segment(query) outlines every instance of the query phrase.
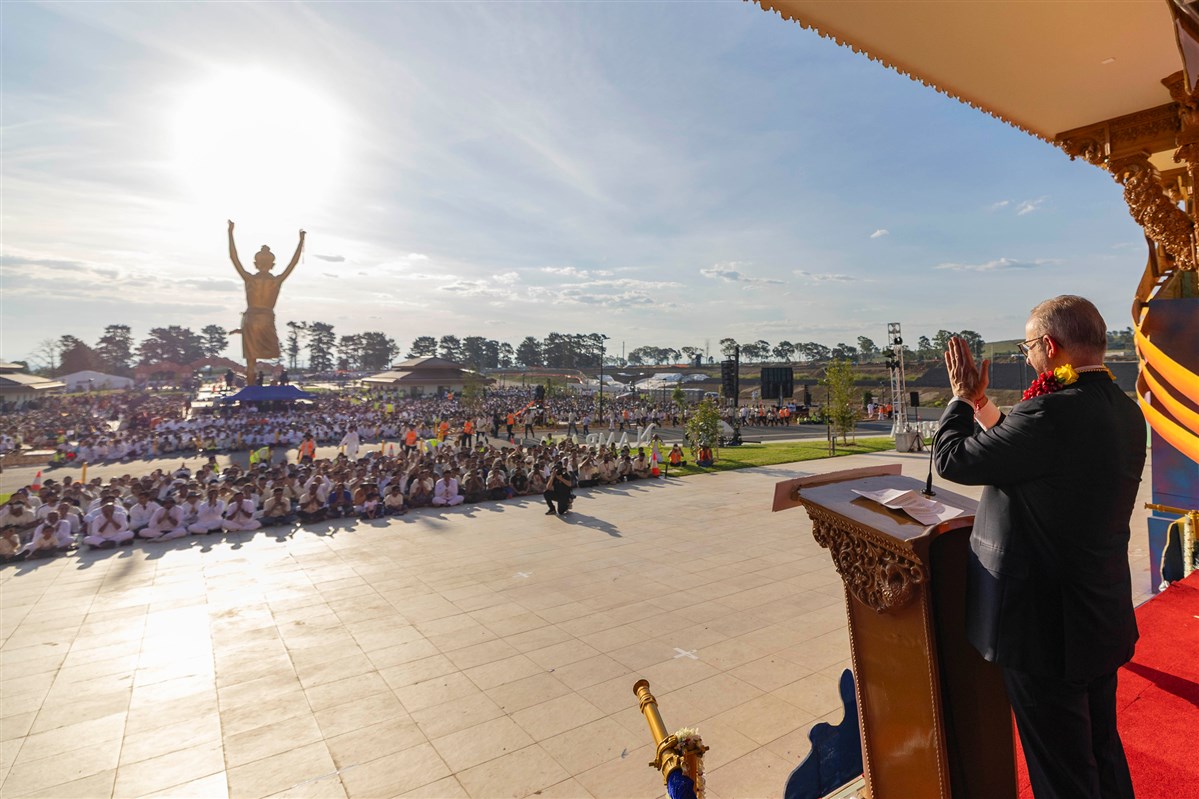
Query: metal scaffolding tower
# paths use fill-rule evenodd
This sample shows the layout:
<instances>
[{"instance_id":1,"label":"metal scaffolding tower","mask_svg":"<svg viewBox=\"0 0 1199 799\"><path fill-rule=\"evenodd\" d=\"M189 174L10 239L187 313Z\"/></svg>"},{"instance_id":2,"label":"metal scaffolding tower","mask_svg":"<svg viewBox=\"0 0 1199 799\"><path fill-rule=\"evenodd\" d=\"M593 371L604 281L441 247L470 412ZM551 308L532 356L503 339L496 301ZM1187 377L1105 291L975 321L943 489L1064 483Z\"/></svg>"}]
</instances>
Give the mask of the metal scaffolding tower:
<instances>
[{"instance_id":1,"label":"metal scaffolding tower","mask_svg":"<svg viewBox=\"0 0 1199 799\"><path fill-rule=\"evenodd\" d=\"M888 323L888 340L889 350L886 363L890 371L891 383L891 402L893 413L893 426L891 434L893 438L899 434L911 431L910 424L903 353L903 342L900 323Z\"/></svg>"}]
</instances>

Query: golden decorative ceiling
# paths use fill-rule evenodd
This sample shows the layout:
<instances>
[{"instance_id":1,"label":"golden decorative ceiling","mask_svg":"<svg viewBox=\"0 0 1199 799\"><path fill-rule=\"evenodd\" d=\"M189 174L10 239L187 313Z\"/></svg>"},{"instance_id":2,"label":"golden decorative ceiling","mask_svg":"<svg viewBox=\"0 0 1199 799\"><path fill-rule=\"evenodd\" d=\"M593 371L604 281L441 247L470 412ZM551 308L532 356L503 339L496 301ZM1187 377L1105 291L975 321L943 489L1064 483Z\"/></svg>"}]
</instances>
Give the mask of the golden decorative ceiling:
<instances>
[{"instance_id":1,"label":"golden decorative ceiling","mask_svg":"<svg viewBox=\"0 0 1199 799\"><path fill-rule=\"evenodd\" d=\"M1169 92L1159 81L1183 68L1168 0L1119 0L1115 1L1043 0L976 2L969 0L755 0L759 5L919 81L1049 142L1060 133L1172 102Z\"/></svg>"}]
</instances>

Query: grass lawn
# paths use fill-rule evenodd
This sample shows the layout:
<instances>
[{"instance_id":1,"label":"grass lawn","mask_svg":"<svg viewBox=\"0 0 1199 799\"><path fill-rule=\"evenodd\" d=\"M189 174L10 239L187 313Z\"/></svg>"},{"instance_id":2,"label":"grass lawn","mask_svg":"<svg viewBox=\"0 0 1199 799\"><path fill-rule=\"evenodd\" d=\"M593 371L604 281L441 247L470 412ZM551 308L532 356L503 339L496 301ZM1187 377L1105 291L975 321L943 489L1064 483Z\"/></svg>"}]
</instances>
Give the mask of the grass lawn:
<instances>
[{"instance_id":1,"label":"grass lawn","mask_svg":"<svg viewBox=\"0 0 1199 799\"><path fill-rule=\"evenodd\" d=\"M820 459L828 457L828 445L825 439L811 441L756 444L748 444L737 447L725 447L720 449L714 465L706 469L698 467L689 462L687 466L670 468L670 476L684 476L703 473ZM836 448L837 455L855 455L890 450L894 448L894 441L888 437L858 439L855 443L844 445L838 441Z\"/></svg>"}]
</instances>

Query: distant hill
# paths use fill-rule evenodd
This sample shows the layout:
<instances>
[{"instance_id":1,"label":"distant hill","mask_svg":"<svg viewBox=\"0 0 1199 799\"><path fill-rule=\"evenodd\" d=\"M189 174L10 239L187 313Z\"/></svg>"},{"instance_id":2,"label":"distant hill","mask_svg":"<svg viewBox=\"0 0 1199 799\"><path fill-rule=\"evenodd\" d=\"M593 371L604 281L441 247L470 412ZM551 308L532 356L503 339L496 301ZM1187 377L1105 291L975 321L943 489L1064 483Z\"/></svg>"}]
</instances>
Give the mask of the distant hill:
<instances>
[{"instance_id":1,"label":"distant hill","mask_svg":"<svg viewBox=\"0 0 1199 799\"><path fill-rule=\"evenodd\" d=\"M1018 345L1023 341L1019 339L1011 339L992 342L987 342L984 346L984 357L995 361L1003 359L1009 356L1014 356L1019 357Z\"/></svg>"}]
</instances>

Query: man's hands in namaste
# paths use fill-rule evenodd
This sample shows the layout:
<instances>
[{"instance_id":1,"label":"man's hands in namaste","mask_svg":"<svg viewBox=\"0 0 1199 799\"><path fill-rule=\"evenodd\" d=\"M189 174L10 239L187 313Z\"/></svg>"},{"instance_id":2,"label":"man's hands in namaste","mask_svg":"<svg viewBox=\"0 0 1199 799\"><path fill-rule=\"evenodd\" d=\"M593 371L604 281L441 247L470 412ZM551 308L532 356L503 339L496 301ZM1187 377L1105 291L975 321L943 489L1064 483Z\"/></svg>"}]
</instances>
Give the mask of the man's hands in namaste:
<instances>
[{"instance_id":1,"label":"man's hands in namaste","mask_svg":"<svg viewBox=\"0 0 1199 799\"><path fill-rule=\"evenodd\" d=\"M945 354L945 361L951 386L955 397L960 397L976 403L984 397L989 381L989 359L982 360L981 369L976 368L972 354L967 344L962 338L952 336Z\"/></svg>"}]
</instances>

